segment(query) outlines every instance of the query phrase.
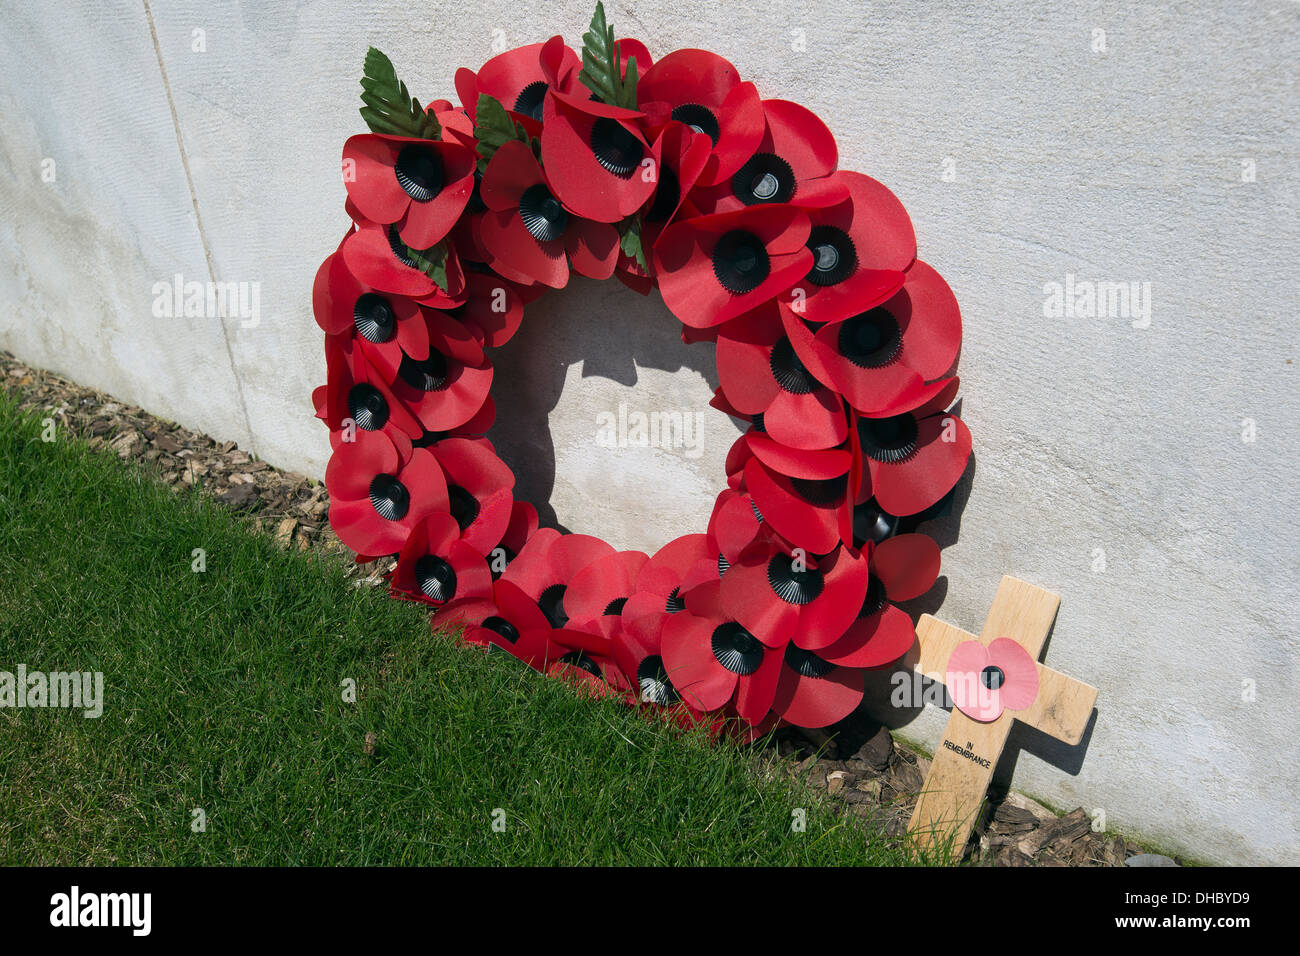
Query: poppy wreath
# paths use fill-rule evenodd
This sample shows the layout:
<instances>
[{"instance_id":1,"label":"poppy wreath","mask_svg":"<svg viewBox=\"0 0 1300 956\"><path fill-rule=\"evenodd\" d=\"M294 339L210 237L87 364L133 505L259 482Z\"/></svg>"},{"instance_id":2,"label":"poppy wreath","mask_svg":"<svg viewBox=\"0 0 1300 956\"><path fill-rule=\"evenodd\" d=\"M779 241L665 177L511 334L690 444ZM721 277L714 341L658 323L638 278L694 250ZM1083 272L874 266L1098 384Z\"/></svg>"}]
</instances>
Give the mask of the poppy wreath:
<instances>
[{"instance_id":1,"label":"poppy wreath","mask_svg":"<svg viewBox=\"0 0 1300 956\"><path fill-rule=\"evenodd\" d=\"M716 732L764 733L781 723L820 728L848 716L863 698L865 672L894 664L914 642L912 619L896 605L927 592L939 574L939 547L919 526L946 511L971 451L970 433L953 412L961 326L957 301L937 271L917 259L914 229L900 201L874 178L839 168L835 138L815 114L794 102L765 98L721 56L683 49L654 60L642 42L615 38L600 3L579 53L558 37L502 53L453 79L458 99L420 106L382 53L371 48L365 60L361 114L372 132L348 139L342 160L351 228L316 274L312 305L325 337L328 382L312 395L333 447L326 474L332 528L362 563L395 554L392 594L431 606L434 631L459 630L468 643L503 649L536 669ZM726 480L705 531L673 539L654 554L617 550L597 537L540 527L536 508L513 497L514 476L486 436L495 419L490 351L511 340L528 304L571 274L618 279L644 295L657 288L688 342L715 342L719 387L711 404L745 425L726 458Z\"/></svg>"}]
</instances>

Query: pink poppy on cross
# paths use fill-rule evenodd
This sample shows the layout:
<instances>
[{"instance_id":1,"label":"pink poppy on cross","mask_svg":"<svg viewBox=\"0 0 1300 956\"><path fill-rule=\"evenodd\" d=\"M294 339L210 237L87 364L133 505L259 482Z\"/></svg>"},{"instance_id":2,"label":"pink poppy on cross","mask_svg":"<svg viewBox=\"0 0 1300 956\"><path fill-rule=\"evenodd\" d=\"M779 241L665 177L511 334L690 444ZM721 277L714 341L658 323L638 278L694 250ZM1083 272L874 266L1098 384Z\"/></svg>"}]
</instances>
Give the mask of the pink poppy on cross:
<instances>
[{"instance_id":1,"label":"pink poppy on cross","mask_svg":"<svg viewBox=\"0 0 1300 956\"><path fill-rule=\"evenodd\" d=\"M921 846L938 846L950 838L955 858L961 857L1015 719L1073 745L1081 741L1096 701L1097 689L1037 663L1059 606L1059 596L1014 578L1004 576L979 638L929 615L922 615L916 627L920 653L915 669L920 674L945 684L955 705L908 828Z\"/></svg>"}]
</instances>

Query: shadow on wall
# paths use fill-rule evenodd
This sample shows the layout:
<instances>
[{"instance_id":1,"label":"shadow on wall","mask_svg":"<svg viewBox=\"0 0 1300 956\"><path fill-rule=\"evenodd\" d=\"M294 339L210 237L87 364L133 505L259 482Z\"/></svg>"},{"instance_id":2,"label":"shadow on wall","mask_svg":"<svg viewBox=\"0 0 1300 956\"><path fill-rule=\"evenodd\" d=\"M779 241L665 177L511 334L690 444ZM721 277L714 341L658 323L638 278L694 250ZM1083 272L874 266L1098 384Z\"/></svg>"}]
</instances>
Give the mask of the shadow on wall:
<instances>
[{"instance_id":1,"label":"shadow on wall","mask_svg":"<svg viewBox=\"0 0 1300 956\"><path fill-rule=\"evenodd\" d=\"M613 278L602 282L573 276L566 288L550 291L527 307L521 327L512 340L492 354L495 370L492 395L497 404L497 420L489 435L501 457L516 474L515 496L536 505L542 525L569 531L559 520L551 500L556 478L556 452L549 417L561 399L569 366L582 362L582 378L601 377L629 388L638 385L638 368L653 368L672 373L687 370L697 372L713 390L718 386L714 346L708 343L684 344L680 338L681 324L663 303L657 291L641 297ZM644 402L683 405L677 396L647 395ZM649 498L661 493L654 474L645 475L645 493ZM732 423L735 431L725 439L728 447L741 430L737 422L719 413L709 412ZM726 486L725 474L718 473L712 483L717 492ZM609 453L597 447L596 456Z\"/></svg>"}]
</instances>

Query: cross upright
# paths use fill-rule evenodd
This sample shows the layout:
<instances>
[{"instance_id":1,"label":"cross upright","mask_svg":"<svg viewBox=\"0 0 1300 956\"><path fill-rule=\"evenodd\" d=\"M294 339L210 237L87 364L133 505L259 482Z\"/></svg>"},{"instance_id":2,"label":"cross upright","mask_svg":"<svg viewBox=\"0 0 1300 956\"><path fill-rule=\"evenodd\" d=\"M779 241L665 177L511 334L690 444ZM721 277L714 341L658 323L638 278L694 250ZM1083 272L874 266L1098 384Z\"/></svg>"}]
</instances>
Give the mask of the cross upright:
<instances>
[{"instance_id":1,"label":"cross upright","mask_svg":"<svg viewBox=\"0 0 1300 956\"><path fill-rule=\"evenodd\" d=\"M960 645L978 641L985 649L997 639L1008 638L1024 649L1037 671L1037 692L1022 710L1003 709L993 720L976 720L955 705L909 825L909 831L922 847L941 843L950 836L955 857L959 859L970 835L1015 719L1070 744L1078 744L1085 732L1097 695L1096 689L1037 662L1060 604L1059 596L1010 576L1003 578L979 638L925 613L916 625L920 656L914 670L931 679L948 684L950 658ZM983 676L985 687L998 687L1006 676L996 667L986 667ZM982 652L968 645L963 651Z\"/></svg>"}]
</instances>

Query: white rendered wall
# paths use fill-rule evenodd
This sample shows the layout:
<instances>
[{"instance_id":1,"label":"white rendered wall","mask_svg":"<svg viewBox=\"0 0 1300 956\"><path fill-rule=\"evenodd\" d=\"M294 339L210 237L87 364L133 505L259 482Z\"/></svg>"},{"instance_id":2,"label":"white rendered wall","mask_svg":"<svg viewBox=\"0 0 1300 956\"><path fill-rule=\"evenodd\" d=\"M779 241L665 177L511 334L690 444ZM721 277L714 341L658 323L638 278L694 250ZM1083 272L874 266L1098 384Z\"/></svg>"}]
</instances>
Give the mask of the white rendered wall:
<instances>
[{"instance_id":1,"label":"white rendered wall","mask_svg":"<svg viewBox=\"0 0 1300 956\"><path fill-rule=\"evenodd\" d=\"M1294 742L1300 735L1297 677L1297 357L1300 7L1290 2L824 3L610 0L610 23L658 53L694 45L724 54L768 96L797 100L818 112L838 135L842 165L876 176L900 195L915 221L921 252L953 285L965 314L962 412L976 439L961 515L935 529L945 545L943 581L920 606L977 633L1001 576L1011 572L1063 595L1047 663L1100 687L1097 718L1085 750L1062 748L1029 733L1013 737L1014 785L1060 806L1105 810L1107 824L1204 860L1300 864ZM174 0L0 2L0 348L222 439L234 439L274 464L322 475L329 445L310 408L310 390L324 379L321 335L310 318L310 280L347 226L338 163L344 138L360 129L357 76L368 43L382 47L419 98L453 97L452 73L490 57L495 30L513 47L560 33L576 45L592 13L590 0L520 3ZM546 497L563 525L646 550L705 523L735 426L704 406L715 383L710 346L682 347L667 309L615 285L578 281L531 311L518 340L500 354L498 401L513 414L497 439L530 495ZM596 416L623 403L643 412L702 408L702 453L599 447ZM259 321L154 316L154 285L185 280L259 283ZM1078 281L1150 283L1150 317L1045 317L1045 285ZM887 713L904 734L933 747L945 715Z\"/></svg>"}]
</instances>

